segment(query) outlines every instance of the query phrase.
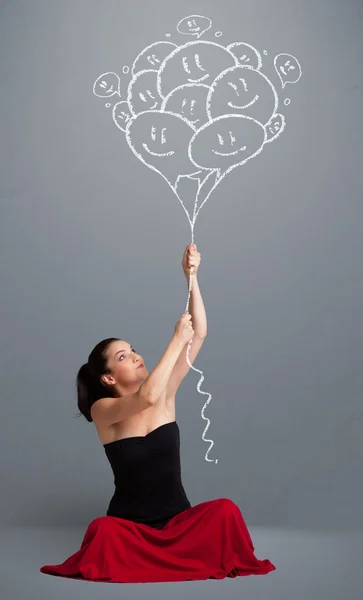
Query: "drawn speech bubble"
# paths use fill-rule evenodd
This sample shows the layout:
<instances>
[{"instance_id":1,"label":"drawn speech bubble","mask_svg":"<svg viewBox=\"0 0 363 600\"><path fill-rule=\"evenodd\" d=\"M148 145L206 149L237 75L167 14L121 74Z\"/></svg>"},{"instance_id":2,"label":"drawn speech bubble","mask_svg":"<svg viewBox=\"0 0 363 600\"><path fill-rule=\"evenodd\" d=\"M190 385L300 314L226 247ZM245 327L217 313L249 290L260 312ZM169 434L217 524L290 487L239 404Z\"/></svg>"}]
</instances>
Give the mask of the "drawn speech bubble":
<instances>
[{"instance_id":1,"label":"drawn speech bubble","mask_svg":"<svg viewBox=\"0 0 363 600\"><path fill-rule=\"evenodd\" d=\"M177 25L177 31L182 34L189 35L195 35L199 39L201 35L211 28L212 22L209 18L199 15L191 15L186 17L179 21Z\"/></svg>"},{"instance_id":2,"label":"drawn speech bubble","mask_svg":"<svg viewBox=\"0 0 363 600\"><path fill-rule=\"evenodd\" d=\"M93 88L93 93L99 97L108 98L116 94L120 96L120 78L116 73L112 72L106 72L98 77L95 82Z\"/></svg>"},{"instance_id":3,"label":"drawn speech bubble","mask_svg":"<svg viewBox=\"0 0 363 600\"><path fill-rule=\"evenodd\" d=\"M296 83L300 78L302 74L302 70L300 65L297 59L292 54L282 53L275 56L274 63L275 69L280 79L282 84L283 89L287 83Z\"/></svg>"}]
</instances>

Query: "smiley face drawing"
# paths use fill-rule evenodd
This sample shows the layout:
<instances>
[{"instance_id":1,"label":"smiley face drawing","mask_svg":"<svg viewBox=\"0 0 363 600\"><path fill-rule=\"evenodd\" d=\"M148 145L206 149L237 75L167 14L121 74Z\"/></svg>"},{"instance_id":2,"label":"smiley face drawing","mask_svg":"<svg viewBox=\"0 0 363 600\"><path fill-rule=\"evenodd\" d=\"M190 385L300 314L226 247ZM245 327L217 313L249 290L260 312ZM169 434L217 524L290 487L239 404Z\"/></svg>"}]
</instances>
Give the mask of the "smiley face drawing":
<instances>
[{"instance_id":1,"label":"smiley face drawing","mask_svg":"<svg viewBox=\"0 0 363 600\"><path fill-rule=\"evenodd\" d=\"M208 85L212 82L221 71L238 64L238 60L231 52L221 45L213 42L199 40L190 42L178 48L174 51L163 61L158 72L157 83L157 88L161 97L164 98L175 88L187 83L196 84L202 83Z\"/></svg>"},{"instance_id":2,"label":"smiley face drawing","mask_svg":"<svg viewBox=\"0 0 363 600\"><path fill-rule=\"evenodd\" d=\"M126 127L128 122L132 116L127 101L120 101L113 106L112 114L114 122L119 129L124 132L126 131Z\"/></svg>"},{"instance_id":3,"label":"smiley face drawing","mask_svg":"<svg viewBox=\"0 0 363 600\"><path fill-rule=\"evenodd\" d=\"M96 80L93 87L93 93L97 96L103 98L109 98L115 94L120 96L120 78L116 73L112 72L108 72L99 76Z\"/></svg>"},{"instance_id":4,"label":"smiley face drawing","mask_svg":"<svg viewBox=\"0 0 363 600\"><path fill-rule=\"evenodd\" d=\"M147 166L161 174L174 190L179 176L193 174L198 171L190 160L188 153L188 148L190 140L195 131L194 127L181 117L168 112L154 111L145 111L129 120L126 130L126 140L133 153Z\"/></svg>"},{"instance_id":5,"label":"smiley face drawing","mask_svg":"<svg viewBox=\"0 0 363 600\"><path fill-rule=\"evenodd\" d=\"M209 29L211 28L212 23L210 19L206 17L199 15L191 15L184 18L178 23L177 27L177 31L182 34L189 35L196 35L198 38Z\"/></svg>"},{"instance_id":6,"label":"smiley face drawing","mask_svg":"<svg viewBox=\"0 0 363 600\"><path fill-rule=\"evenodd\" d=\"M208 121L206 110L206 100L210 87L203 84L185 84L173 90L163 101L161 107L162 111L166 110L167 111L176 113L185 118L197 128L198 128Z\"/></svg>"},{"instance_id":7,"label":"smiley face drawing","mask_svg":"<svg viewBox=\"0 0 363 600\"><path fill-rule=\"evenodd\" d=\"M262 150L266 137L266 131L262 124L249 117L237 114L232 116L226 115L218 117L204 125L194 134L190 142L189 153L191 160L196 167L216 169L224 174L235 167L243 164L255 156Z\"/></svg>"},{"instance_id":8,"label":"smiley face drawing","mask_svg":"<svg viewBox=\"0 0 363 600\"><path fill-rule=\"evenodd\" d=\"M144 70L137 73L132 79L129 84L127 94L127 101L129 105L131 113L134 115L147 110L155 110L159 108L162 100L157 91L156 83L157 71L153 70Z\"/></svg>"},{"instance_id":9,"label":"smiley face drawing","mask_svg":"<svg viewBox=\"0 0 363 600\"><path fill-rule=\"evenodd\" d=\"M143 49L143 51L136 57L131 70L133 77L139 72L143 70L158 70L158 69L163 61L173 50L177 48L176 44L166 41L160 41L152 44Z\"/></svg>"},{"instance_id":10,"label":"smiley face drawing","mask_svg":"<svg viewBox=\"0 0 363 600\"><path fill-rule=\"evenodd\" d=\"M278 97L275 89L267 77L262 73L250 67L240 65L225 70L216 77L211 86L207 99L206 105L208 118L212 119L225 114L241 114L252 117L264 125L268 122L272 115L276 112L278 104Z\"/></svg>"},{"instance_id":11,"label":"smiley face drawing","mask_svg":"<svg viewBox=\"0 0 363 600\"><path fill-rule=\"evenodd\" d=\"M275 69L279 77L282 84L283 89L287 83L294 83L298 82L302 74L302 70L297 58L290 54L282 53L276 56L274 60Z\"/></svg>"}]
</instances>

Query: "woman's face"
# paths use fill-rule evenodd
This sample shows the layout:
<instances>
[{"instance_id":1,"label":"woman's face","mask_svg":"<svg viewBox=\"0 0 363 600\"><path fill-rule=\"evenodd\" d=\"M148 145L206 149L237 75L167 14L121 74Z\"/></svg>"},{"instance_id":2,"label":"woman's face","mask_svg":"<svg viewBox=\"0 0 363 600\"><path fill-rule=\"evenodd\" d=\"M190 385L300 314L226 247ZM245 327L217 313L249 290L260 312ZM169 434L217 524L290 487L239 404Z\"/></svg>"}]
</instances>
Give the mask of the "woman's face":
<instances>
[{"instance_id":1,"label":"woman's face","mask_svg":"<svg viewBox=\"0 0 363 600\"><path fill-rule=\"evenodd\" d=\"M139 365L143 365L143 359L130 344L125 341L120 340L112 343L108 351L108 364L111 371L109 378L108 384L114 385L116 393L122 394L135 392L135 383L138 384L137 389L148 374L146 367Z\"/></svg>"}]
</instances>

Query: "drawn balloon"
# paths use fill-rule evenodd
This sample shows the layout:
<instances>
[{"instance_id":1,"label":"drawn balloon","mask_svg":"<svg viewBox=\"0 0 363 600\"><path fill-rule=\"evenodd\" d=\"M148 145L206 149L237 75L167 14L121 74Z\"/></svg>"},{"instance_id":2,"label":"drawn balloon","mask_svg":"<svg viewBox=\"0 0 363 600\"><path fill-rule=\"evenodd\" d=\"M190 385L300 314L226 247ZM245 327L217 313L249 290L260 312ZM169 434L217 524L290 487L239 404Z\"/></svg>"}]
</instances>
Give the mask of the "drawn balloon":
<instances>
[{"instance_id":1,"label":"drawn balloon","mask_svg":"<svg viewBox=\"0 0 363 600\"><path fill-rule=\"evenodd\" d=\"M180 86L171 91L164 99L161 105L161 110L170 111L176 113L185 118L198 128L208 121L208 117L206 109L206 102L210 87L204 84L195 84L189 83Z\"/></svg>"},{"instance_id":2,"label":"drawn balloon","mask_svg":"<svg viewBox=\"0 0 363 600\"><path fill-rule=\"evenodd\" d=\"M172 90L181 85L191 83L193 84L202 83L209 86L219 73L225 69L239 64L237 59L234 54L221 45L215 42L205 41L191 41L176 49L164 60L160 67L158 72L157 83L158 91L161 97L165 98Z\"/></svg>"},{"instance_id":3,"label":"drawn balloon","mask_svg":"<svg viewBox=\"0 0 363 600\"><path fill-rule=\"evenodd\" d=\"M207 112L209 119L226 114L241 114L252 117L265 125L278 108L278 96L272 84L266 75L250 67L244 67L239 65L227 69L221 72L212 83L207 98Z\"/></svg>"},{"instance_id":4,"label":"drawn balloon","mask_svg":"<svg viewBox=\"0 0 363 600\"><path fill-rule=\"evenodd\" d=\"M238 61L241 66L250 66L255 69L258 70L262 68L262 59L261 55L256 48L251 45L244 42L235 42L228 45L227 49L235 55Z\"/></svg>"},{"instance_id":5,"label":"drawn balloon","mask_svg":"<svg viewBox=\"0 0 363 600\"><path fill-rule=\"evenodd\" d=\"M214 185L209 191L207 196L202 201L198 194L198 210L195 214L195 219L211 194L224 177L233 169L244 164L249 160L255 157L262 151L266 138L266 130L264 126L253 118L243 115L238 114L219 116L202 126L193 136L189 145L188 152L191 162L200 169L213 169L216 174Z\"/></svg>"},{"instance_id":6,"label":"drawn balloon","mask_svg":"<svg viewBox=\"0 0 363 600\"><path fill-rule=\"evenodd\" d=\"M164 41L158 41L148 46L142 50L136 58L133 63L131 71L133 76L135 75L140 71L150 69L157 70L160 66L165 58L178 46L172 42Z\"/></svg>"},{"instance_id":7,"label":"drawn balloon","mask_svg":"<svg viewBox=\"0 0 363 600\"><path fill-rule=\"evenodd\" d=\"M188 148L190 140L195 131L193 125L179 115L169 112L156 110L143 112L129 119L126 130L126 139L130 148L138 159L150 168L158 172L168 183L175 193L179 176L190 175L200 172L200 168L195 167L188 154Z\"/></svg>"},{"instance_id":8,"label":"drawn balloon","mask_svg":"<svg viewBox=\"0 0 363 600\"><path fill-rule=\"evenodd\" d=\"M133 77L128 86L127 93L127 100L131 113L134 115L147 110L154 110L160 107L162 100L158 92L156 84L157 80L157 71L153 70L144 70L139 72Z\"/></svg>"},{"instance_id":9,"label":"drawn balloon","mask_svg":"<svg viewBox=\"0 0 363 600\"><path fill-rule=\"evenodd\" d=\"M121 131L126 132L126 127L128 122L132 116L132 114L130 110L129 105L127 101L120 101L114 105L112 113L113 115L113 119L116 125Z\"/></svg>"}]
</instances>

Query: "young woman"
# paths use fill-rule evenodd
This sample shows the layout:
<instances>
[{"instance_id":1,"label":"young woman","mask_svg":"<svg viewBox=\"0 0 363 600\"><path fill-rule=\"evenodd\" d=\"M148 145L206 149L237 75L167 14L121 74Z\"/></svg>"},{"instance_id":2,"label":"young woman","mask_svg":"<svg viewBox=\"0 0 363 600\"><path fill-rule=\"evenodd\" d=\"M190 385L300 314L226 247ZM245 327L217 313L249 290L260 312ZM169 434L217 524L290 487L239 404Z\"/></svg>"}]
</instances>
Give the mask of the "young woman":
<instances>
[{"instance_id":1,"label":"young woman","mask_svg":"<svg viewBox=\"0 0 363 600\"><path fill-rule=\"evenodd\" d=\"M79 550L61 564L41 566L41 573L77 579L126 583L218 579L254 574L258 575L267 574L276 568L268 559L260 560L255 557L253 544L239 507L231 500L223 498L207 501L192 507L185 492L181 478L179 427L175 418L175 401L177 389L190 368L185 358L188 342L193 340L188 356L192 365L206 337L206 316L197 280L194 275L191 297L191 313L182 314L176 325L173 336L156 367L149 373L140 355L128 343L117 338L108 338L97 344L77 375L78 405L80 412L89 422L93 421L114 475L115 491L110 501L106 515L95 518L88 527ZM185 275L189 283L189 269L193 266L196 274L201 256L191 244L186 248L182 263Z\"/></svg>"}]
</instances>

